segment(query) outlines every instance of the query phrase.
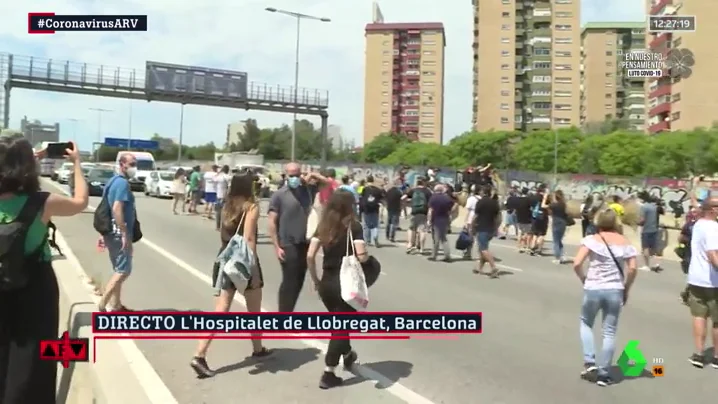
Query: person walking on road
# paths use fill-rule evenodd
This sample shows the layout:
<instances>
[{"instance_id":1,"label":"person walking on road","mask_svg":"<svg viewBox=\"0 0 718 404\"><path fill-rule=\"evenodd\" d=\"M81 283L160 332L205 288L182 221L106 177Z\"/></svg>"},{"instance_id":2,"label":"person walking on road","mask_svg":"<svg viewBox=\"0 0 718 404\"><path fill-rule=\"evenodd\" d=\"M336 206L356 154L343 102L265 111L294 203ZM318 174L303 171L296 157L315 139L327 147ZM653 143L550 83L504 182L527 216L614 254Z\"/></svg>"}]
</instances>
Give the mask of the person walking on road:
<instances>
[{"instance_id":1,"label":"person walking on road","mask_svg":"<svg viewBox=\"0 0 718 404\"><path fill-rule=\"evenodd\" d=\"M287 164L285 169L287 176L287 186L276 191L271 198L269 206L269 225L268 232L273 243L276 255L280 262L282 273L282 280L279 288L278 299L278 312L293 312L304 284L307 270L307 252L309 244L307 238L307 222L314 203L314 199L318 191L318 184L325 182L326 178L316 173L312 173L302 176L299 164L293 162Z\"/></svg>"},{"instance_id":2,"label":"person walking on road","mask_svg":"<svg viewBox=\"0 0 718 404\"><path fill-rule=\"evenodd\" d=\"M340 272L343 258L347 255L347 250L352 249L360 263L366 262L369 257L363 234L363 228L356 216L353 206L354 199L351 193L341 190L332 195L322 214L316 233L312 238L306 260L312 282L322 301L329 312L348 313L357 311L347 303L341 297ZM335 370L341 358L345 369L350 370L358 358L356 352L352 350L348 332L337 332L332 334L335 338L330 340L325 359L325 368L320 380L319 388L326 389L338 386L343 383L343 379L335 374ZM316 267L316 256L320 248L324 251L322 274L320 279Z\"/></svg>"},{"instance_id":3,"label":"person walking on road","mask_svg":"<svg viewBox=\"0 0 718 404\"><path fill-rule=\"evenodd\" d=\"M477 203L475 209L475 216L473 225L476 236L476 242L479 252L479 258L477 261L477 267L472 271L476 274L484 274L483 270L484 265L488 263L491 269L489 276L493 278L497 278L499 274L493 256L489 250L489 246L491 239L495 236L499 221L500 206L498 201L492 197L492 188L487 185L482 188L480 198Z\"/></svg>"},{"instance_id":4,"label":"person walking on road","mask_svg":"<svg viewBox=\"0 0 718 404\"><path fill-rule=\"evenodd\" d=\"M432 195L431 191L425 187L425 180L421 178L417 180L417 186L406 193L402 198L410 200L411 208L411 222L410 227L407 233L407 248L406 253L409 254L417 250L419 254L423 254L423 250L427 231L427 217L429 209L428 202Z\"/></svg>"},{"instance_id":5,"label":"person walking on road","mask_svg":"<svg viewBox=\"0 0 718 404\"><path fill-rule=\"evenodd\" d=\"M369 175L366 180L366 183L362 191L360 201L360 208L362 212L364 227L364 238L371 246L372 242L375 247L379 247L378 237L379 235L379 219L381 204L384 198L384 194L383 190L375 185L373 176Z\"/></svg>"},{"instance_id":6,"label":"person walking on road","mask_svg":"<svg viewBox=\"0 0 718 404\"><path fill-rule=\"evenodd\" d=\"M609 373L615 350L616 338L619 316L628 299L629 293L637 275L636 250L624 236L619 233L619 220L615 210L608 208L598 213L596 220L597 234L585 237L574 259L573 268L583 286L584 294L581 311L580 334L583 350L584 368L580 377L601 386L607 386L613 383ZM603 337L601 354L597 359L595 351L593 327L599 310L603 313ZM584 271L583 264L588 259L588 267Z\"/></svg>"},{"instance_id":7,"label":"person walking on road","mask_svg":"<svg viewBox=\"0 0 718 404\"><path fill-rule=\"evenodd\" d=\"M718 221L718 197L705 197L701 207L700 217L693 226L691 241L691 256L688 273L688 304L693 321L693 333L695 348L694 354L688 359L694 367L703 368L708 361L713 368L718 369ZM714 354L712 359L705 358L705 340L708 329L707 325L709 317L712 324L711 330Z\"/></svg>"},{"instance_id":8,"label":"person walking on road","mask_svg":"<svg viewBox=\"0 0 718 404\"><path fill-rule=\"evenodd\" d=\"M454 204L454 200L448 195L446 186L442 184L437 184L434 189L434 193L429 200L429 211L427 217L427 224L432 230L433 242L431 256L428 258L433 261L437 259L440 245L442 247L444 256L443 262L451 262L451 253L447 237L449 228L451 224L451 215Z\"/></svg>"},{"instance_id":9,"label":"person walking on road","mask_svg":"<svg viewBox=\"0 0 718 404\"><path fill-rule=\"evenodd\" d=\"M639 224L641 227L641 247L644 265L641 269L659 272L661 267L658 262L651 263L651 257L657 257L659 249L658 243L660 239L659 234L659 220L658 207L649 193L645 191L639 193L638 197L641 202L639 218Z\"/></svg>"},{"instance_id":10,"label":"person walking on road","mask_svg":"<svg viewBox=\"0 0 718 404\"><path fill-rule=\"evenodd\" d=\"M121 157L117 168L118 172L113 178L109 180L104 190L103 197L107 199L107 203L112 217L112 230L109 234L102 236L101 243L108 251L111 264L114 272L105 286L103 294L98 305L99 311L132 311L122 304L121 296L123 284L131 274L133 267L133 247L132 242L136 220L136 210L135 199L128 180L136 175L137 167L137 162L133 154L125 153Z\"/></svg>"},{"instance_id":11,"label":"person walking on road","mask_svg":"<svg viewBox=\"0 0 718 404\"><path fill-rule=\"evenodd\" d=\"M213 219L213 213L215 208L215 204L217 199L217 193L216 176L219 171L219 167L216 165L212 165L211 170L206 172L203 176L204 194L205 207L204 212L204 216L208 219Z\"/></svg>"},{"instance_id":12,"label":"person walking on road","mask_svg":"<svg viewBox=\"0 0 718 404\"><path fill-rule=\"evenodd\" d=\"M57 339L59 324L59 289L52 263L52 255L48 241L48 224L54 216L73 216L81 213L88 205L88 186L81 168L79 151L76 145L66 151L66 158L74 164L72 177L76 185L72 197L40 191L40 184L37 159L46 157L45 150L34 152L30 143L21 135L0 136L0 275L2 279L2 288L0 292L0 329L2 333L0 340L0 404L56 404L57 372L58 366L56 362L40 360L40 341Z\"/></svg>"},{"instance_id":13,"label":"person walking on road","mask_svg":"<svg viewBox=\"0 0 718 404\"><path fill-rule=\"evenodd\" d=\"M403 192L401 189L402 183L400 179L396 179L394 185L387 190L385 198L387 215L386 224L386 239L393 243L395 242L396 231L398 230L399 226L402 209L402 200Z\"/></svg>"},{"instance_id":14,"label":"person walking on road","mask_svg":"<svg viewBox=\"0 0 718 404\"><path fill-rule=\"evenodd\" d=\"M198 213L197 209L200 203L201 199L201 193L200 189L202 177L200 165L198 165L193 168L191 173L189 177L189 190L190 194L189 213L194 214Z\"/></svg>"},{"instance_id":15,"label":"person walking on road","mask_svg":"<svg viewBox=\"0 0 718 404\"><path fill-rule=\"evenodd\" d=\"M349 192L353 195L355 199L354 208L356 214L359 215L359 210L360 196L357 191L357 187L355 187L351 182L351 178L346 175L341 178L342 183L339 187L339 189Z\"/></svg>"},{"instance_id":16,"label":"person walking on road","mask_svg":"<svg viewBox=\"0 0 718 404\"><path fill-rule=\"evenodd\" d=\"M532 225L531 230L532 238L530 254L533 255L542 255L545 238L548 231L549 217L547 208L545 208L548 196L545 186L541 185L532 199Z\"/></svg>"},{"instance_id":17,"label":"person walking on road","mask_svg":"<svg viewBox=\"0 0 718 404\"><path fill-rule=\"evenodd\" d=\"M472 236L472 241L470 246L463 252L463 259L467 260L471 260L474 243L475 234L473 225L475 216L475 209L479 199L481 191L476 185L470 185L469 189L471 193L467 199L465 207L467 212L465 219L464 230Z\"/></svg>"},{"instance_id":18,"label":"person walking on road","mask_svg":"<svg viewBox=\"0 0 718 404\"><path fill-rule=\"evenodd\" d=\"M183 168L179 168L175 173L172 185L172 192L173 198L172 211L174 215L178 214L177 210L177 206L181 201L182 207L182 213L185 213L186 205L186 197L185 199L186 191L186 187L187 181L185 172Z\"/></svg>"},{"instance_id":19,"label":"person walking on road","mask_svg":"<svg viewBox=\"0 0 718 404\"><path fill-rule=\"evenodd\" d=\"M222 214L225 198L227 194L232 177L230 174L230 168L228 165L224 165L214 177L214 181L216 185L216 194L217 198L215 204L215 227L217 231L221 231Z\"/></svg>"},{"instance_id":20,"label":"person walking on road","mask_svg":"<svg viewBox=\"0 0 718 404\"><path fill-rule=\"evenodd\" d=\"M550 203L546 200L543 204L542 208L547 209L551 216L552 236L553 254L554 258L553 263L557 264L561 264L565 261L563 253L564 253L564 247L563 240L570 220L568 215L566 202L563 191L557 189L550 198Z\"/></svg>"},{"instance_id":21,"label":"person walking on road","mask_svg":"<svg viewBox=\"0 0 718 404\"><path fill-rule=\"evenodd\" d=\"M251 250L254 254L255 262L251 269L251 275L245 289L240 291L245 299L248 313L261 313L262 291L264 284L262 269L257 252L258 221L260 212L259 207L253 191L253 176L249 174L243 174L232 177L230 190L225 199L221 214L222 218L220 236L221 245L220 252L224 250L235 234L241 234ZM217 285L218 277L223 277L219 282L220 292L215 303L215 312L229 312L237 289L230 279L222 273L218 263L214 263L213 272L213 285ZM201 379L215 376L215 371L210 368L205 358L211 342L211 338L199 340L195 355L189 364ZM268 356L273 352L263 346L260 333L254 333L251 341L253 350L251 355L252 359L260 359Z\"/></svg>"},{"instance_id":22,"label":"person walking on road","mask_svg":"<svg viewBox=\"0 0 718 404\"><path fill-rule=\"evenodd\" d=\"M530 252L531 242L532 212L532 200L529 196L529 188L521 188L521 194L516 201L516 209L515 209L518 237L518 249L519 253L525 253Z\"/></svg>"}]
</instances>

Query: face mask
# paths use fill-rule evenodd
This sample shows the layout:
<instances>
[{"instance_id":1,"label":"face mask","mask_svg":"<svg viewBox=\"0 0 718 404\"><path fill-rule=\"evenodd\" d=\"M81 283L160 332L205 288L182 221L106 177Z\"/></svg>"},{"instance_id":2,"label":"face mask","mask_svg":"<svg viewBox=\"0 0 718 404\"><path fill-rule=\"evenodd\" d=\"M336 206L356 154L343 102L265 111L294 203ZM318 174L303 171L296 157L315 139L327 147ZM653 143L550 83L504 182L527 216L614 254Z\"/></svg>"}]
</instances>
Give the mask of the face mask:
<instances>
[{"instance_id":1,"label":"face mask","mask_svg":"<svg viewBox=\"0 0 718 404\"><path fill-rule=\"evenodd\" d=\"M136 174L137 170L137 168L135 167L128 167L126 171L128 178L134 178Z\"/></svg>"},{"instance_id":2,"label":"face mask","mask_svg":"<svg viewBox=\"0 0 718 404\"><path fill-rule=\"evenodd\" d=\"M288 177L287 182L287 183L290 188L294 189L300 186L301 184L301 179L298 177Z\"/></svg>"}]
</instances>

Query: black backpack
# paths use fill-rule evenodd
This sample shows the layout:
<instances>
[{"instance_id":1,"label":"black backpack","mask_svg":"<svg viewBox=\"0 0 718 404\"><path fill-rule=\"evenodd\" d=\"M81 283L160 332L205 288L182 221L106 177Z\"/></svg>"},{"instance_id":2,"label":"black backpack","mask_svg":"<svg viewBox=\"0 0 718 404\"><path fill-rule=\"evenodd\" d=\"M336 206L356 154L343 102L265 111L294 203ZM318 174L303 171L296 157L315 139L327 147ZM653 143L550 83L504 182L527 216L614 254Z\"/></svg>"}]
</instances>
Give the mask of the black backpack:
<instances>
[{"instance_id":1,"label":"black backpack","mask_svg":"<svg viewBox=\"0 0 718 404\"><path fill-rule=\"evenodd\" d=\"M45 192L38 192L29 195L26 202L15 219L11 223L0 224L0 291L9 291L21 289L28 284L32 274L27 265L34 261L38 261L47 240L47 234L38 248L29 255L25 253L25 242L29 228L42 209L49 194Z\"/></svg>"},{"instance_id":2,"label":"black backpack","mask_svg":"<svg viewBox=\"0 0 718 404\"><path fill-rule=\"evenodd\" d=\"M101 235L105 235L110 234L113 230L111 209L107 197L107 192L111 185L116 180L116 176L105 185L101 200L95 210L93 218L93 228Z\"/></svg>"}]
</instances>

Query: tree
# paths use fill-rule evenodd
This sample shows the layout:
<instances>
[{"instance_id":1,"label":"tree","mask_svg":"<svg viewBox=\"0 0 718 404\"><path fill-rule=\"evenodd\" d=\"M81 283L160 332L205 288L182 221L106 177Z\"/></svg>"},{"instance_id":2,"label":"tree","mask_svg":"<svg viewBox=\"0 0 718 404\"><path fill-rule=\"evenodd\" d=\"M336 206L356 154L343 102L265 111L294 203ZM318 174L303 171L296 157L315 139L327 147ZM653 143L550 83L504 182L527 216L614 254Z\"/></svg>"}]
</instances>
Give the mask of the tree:
<instances>
[{"instance_id":1,"label":"tree","mask_svg":"<svg viewBox=\"0 0 718 404\"><path fill-rule=\"evenodd\" d=\"M362 161L369 163L376 163L386 158L401 146L407 145L411 143L406 136L399 134L385 133L378 136L369 143L364 145L362 152Z\"/></svg>"}]
</instances>

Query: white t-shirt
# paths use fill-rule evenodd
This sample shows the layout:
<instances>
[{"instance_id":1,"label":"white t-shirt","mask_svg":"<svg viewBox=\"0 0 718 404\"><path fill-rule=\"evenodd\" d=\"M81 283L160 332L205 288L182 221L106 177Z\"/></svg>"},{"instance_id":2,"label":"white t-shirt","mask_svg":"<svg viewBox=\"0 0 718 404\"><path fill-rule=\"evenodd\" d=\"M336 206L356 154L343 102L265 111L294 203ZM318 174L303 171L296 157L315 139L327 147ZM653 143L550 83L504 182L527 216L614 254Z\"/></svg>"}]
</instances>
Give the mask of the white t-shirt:
<instances>
[{"instance_id":1,"label":"white t-shirt","mask_svg":"<svg viewBox=\"0 0 718 404\"><path fill-rule=\"evenodd\" d=\"M692 231L691 244L691 256L688 274L688 283L695 286L711 288L718 288L718 268L713 267L707 257L706 251L718 250L718 222L712 220L700 219L695 223Z\"/></svg>"},{"instance_id":2,"label":"white t-shirt","mask_svg":"<svg viewBox=\"0 0 718 404\"><path fill-rule=\"evenodd\" d=\"M216 185L216 190L217 198L225 198L228 188L230 176L224 173L218 173L214 178Z\"/></svg>"},{"instance_id":3,"label":"white t-shirt","mask_svg":"<svg viewBox=\"0 0 718 404\"><path fill-rule=\"evenodd\" d=\"M470 223L472 221L476 205L479 199L476 195L471 195L467 200L465 208L467 209L467 212L466 223Z\"/></svg>"},{"instance_id":4,"label":"white t-shirt","mask_svg":"<svg viewBox=\"0 0 718 404\"><path fill-rule=\"evenodd\" d=\"M208 172L204 174L204 184L205 190L204 188L205 193L216 193L216 186L215 177L216 173L214 172Z\"/></svg>"}]
</instances>

